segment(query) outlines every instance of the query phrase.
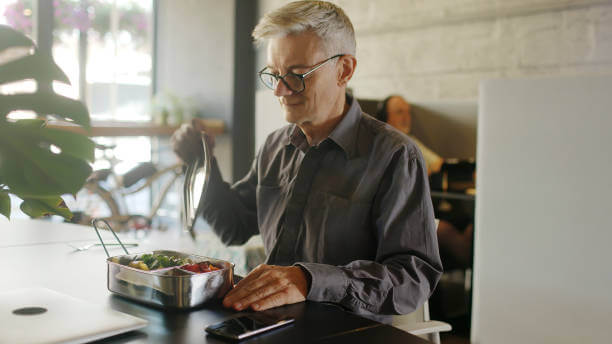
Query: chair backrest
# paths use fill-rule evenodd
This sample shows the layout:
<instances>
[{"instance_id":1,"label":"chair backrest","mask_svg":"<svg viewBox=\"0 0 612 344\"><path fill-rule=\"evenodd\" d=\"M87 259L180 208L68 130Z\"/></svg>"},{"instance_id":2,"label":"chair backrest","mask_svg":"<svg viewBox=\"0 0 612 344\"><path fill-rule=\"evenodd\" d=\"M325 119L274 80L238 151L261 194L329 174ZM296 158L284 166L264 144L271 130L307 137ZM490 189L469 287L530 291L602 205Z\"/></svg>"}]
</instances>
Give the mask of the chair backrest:
<instances>
[{"instance_id":1,"label":"chair backrest","mask_svg":"<svg viewBox=\"0 0 612 344\"><path fill-rule=\"evenodd\" d=\"M421 337L435 344L440 344L440 332L446 332L452 330L452 327L448 324L443 322L430 320L428 302L425 302L422 306L410 314L394 316L392 322L392 326L407 332Z\"/></svg>"},{"instance_id":2,"label":"chair backrest","mask_svg":"<svg viewBox=\"0 0 612 344\"><path fill-rule=\"evenodd\" d=\"M430 320L428 302L425 302L423 305L413 312L409 314L403 315L394 315L392 321L392 325L399 327L402 325L423 322Z\"/></svg>"}]
</instances>

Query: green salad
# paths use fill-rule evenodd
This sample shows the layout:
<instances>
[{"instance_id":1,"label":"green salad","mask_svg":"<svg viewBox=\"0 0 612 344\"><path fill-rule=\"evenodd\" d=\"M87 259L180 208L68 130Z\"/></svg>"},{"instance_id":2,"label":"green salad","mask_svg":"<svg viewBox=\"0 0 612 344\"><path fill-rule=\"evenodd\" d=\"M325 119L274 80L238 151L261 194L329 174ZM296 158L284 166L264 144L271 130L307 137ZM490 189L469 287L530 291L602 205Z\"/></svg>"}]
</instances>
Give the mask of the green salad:
<instances>
[{"instance_id":1,"label":"green salad","mask_svg":"<svg viewBox=\"0 0 612 344\"><path fill-rule=\"evenodd\" d=\"M143 255L114 257L110 260L116 263L147 271L170 267L179 266L193 263L192 259L160 254L141 254Z\"/></svg>"}]
</instances>

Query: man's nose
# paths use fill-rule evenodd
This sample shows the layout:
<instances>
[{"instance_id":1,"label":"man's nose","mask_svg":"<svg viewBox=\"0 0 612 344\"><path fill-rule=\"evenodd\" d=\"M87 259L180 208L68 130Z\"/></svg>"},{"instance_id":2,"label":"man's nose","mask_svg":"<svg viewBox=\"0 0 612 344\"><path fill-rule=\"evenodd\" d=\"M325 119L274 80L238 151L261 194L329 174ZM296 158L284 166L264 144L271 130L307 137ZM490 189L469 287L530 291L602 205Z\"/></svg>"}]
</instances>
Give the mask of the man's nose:
<instances>
[{"instance_id":1,"label":"man's nose","mask_svg":"<svg viewBox=\"0 0 612 344\"><path fill-rule=\"evenodd\" d=\"M293 94L293 91L287 87L283 81L281 80L279 80L274 91L275 96L279 97Z\"/></svg>"}]
</instances>

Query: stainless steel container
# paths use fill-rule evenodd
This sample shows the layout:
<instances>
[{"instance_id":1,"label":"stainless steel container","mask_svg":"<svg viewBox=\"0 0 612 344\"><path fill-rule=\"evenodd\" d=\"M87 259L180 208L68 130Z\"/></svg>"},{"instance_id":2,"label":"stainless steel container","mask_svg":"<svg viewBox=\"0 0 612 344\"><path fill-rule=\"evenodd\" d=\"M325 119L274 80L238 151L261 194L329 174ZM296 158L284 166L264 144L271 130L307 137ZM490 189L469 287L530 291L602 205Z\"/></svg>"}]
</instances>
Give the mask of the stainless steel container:
<instances>
[{"instance_id":1,"label":"stainless steel container","mask_svg":"<svg viewBox=\"0 0 612 344\"><path fill-rule=\"evenodd\" d=\"M191 308L199 306L211 300L223 297L233 287L233 264L229 262L212 258L173 251L154 251L144 253L165 255L191 259L194 263L207 261L220 268L220 270L204 273L192 273L176 267L147 271L141 270L114 262L112 258L119 258L132 255L115 256L107 259L108 274L107 278L109 290L114 293L141 302L166 308Z\"/></svg>"},{"instance_id":2,"label":"stainless steel container","mask_svg":"<svg viewBox=\"0 0 612 344\"><path fill-rule=\"evenodd\" d=\"M196 307L212 299L223 297L233 286L233 264L222 260L180 252L163 250L145 253L154 254L159 254L191 259L195 263L207 261L221 269L205 273L193 273L176 267L147 271L114 262L113 259L132 257L128 252L108 223L103 219L94 219L92 223L100 240L104 245L96 224L102 221L114 235L126 254L120 256L110 257L105 245L104 249L107 255L107 277L108 289L112 292L125 297L149 304L171 308L189 308ZM210 175L212 153L203 133L202 138L202 156L194 160L186 169L183 191L183 225L185 230L189 232L195 241L196 236L193 227L202 203L202 199L205 195Z\"/></svg>"}]
</instances>

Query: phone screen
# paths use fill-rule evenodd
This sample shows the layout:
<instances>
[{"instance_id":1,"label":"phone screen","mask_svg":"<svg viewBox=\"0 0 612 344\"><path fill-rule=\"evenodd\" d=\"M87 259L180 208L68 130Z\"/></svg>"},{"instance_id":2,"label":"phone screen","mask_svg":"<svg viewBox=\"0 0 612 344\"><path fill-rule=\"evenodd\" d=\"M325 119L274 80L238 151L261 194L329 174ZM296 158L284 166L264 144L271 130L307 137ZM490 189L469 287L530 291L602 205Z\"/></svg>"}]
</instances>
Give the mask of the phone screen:
<instances>
[{"instance_id":1,"label":"phone screen","mask_svg":"<svg viewBox=\"0 0 612 344\"><path fill-rule=\"evenodd\" d=\"M219 323L211 325L206 328L207 332L212 334L235 339L241 339L285 325L292 323L294 320L293 318L279 319L274 319L255 314L251 314L229 319Z\"/></svg>"}]
</instances>

